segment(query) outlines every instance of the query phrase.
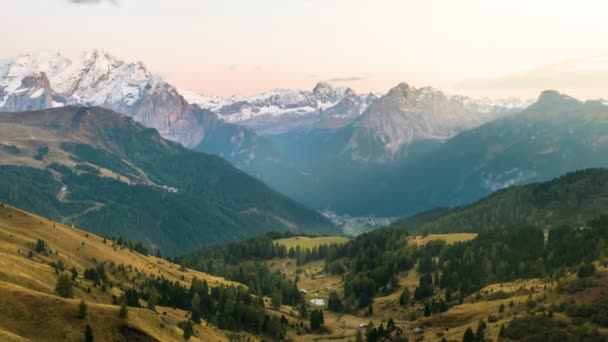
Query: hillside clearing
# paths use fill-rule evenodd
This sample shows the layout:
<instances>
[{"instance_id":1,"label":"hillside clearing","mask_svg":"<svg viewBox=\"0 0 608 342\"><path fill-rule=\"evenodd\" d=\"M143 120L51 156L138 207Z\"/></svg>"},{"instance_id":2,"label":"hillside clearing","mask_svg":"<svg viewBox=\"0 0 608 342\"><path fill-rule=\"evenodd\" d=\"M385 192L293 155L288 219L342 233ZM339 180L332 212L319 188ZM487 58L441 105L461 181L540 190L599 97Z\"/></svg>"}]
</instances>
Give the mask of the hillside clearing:
<instances>
[{"instance_id":1,"label":"hillside clearing","mask_svg":"<svg viewBox=\"0 0 608 342\"><path fill-rule=\"evenodd\" d=\"M415 236L411 237L408 241L419 246L422 246L431 241L438 240L443 240L448 244L452 244L458 242L462 242L471 240L475 238L479 234L473 233L449 233L447 234L429 234L425 236Z\"/></svg>"},{"instance_id":2,"label":"hillside clearing","mask_svg":"<svg viewBox=\"0 0 608 342\"><path fill-rule=\"evenodd\" d=\"M338 244L342 244L347 242L349 238L334 236L312 237L299 236L295 237L274 240L278 243L278 244L284 246L288 249L293 247L294 249L298 246L303 249L311 249L317 247L321 245Z\"/></svg>"}]
</instances>

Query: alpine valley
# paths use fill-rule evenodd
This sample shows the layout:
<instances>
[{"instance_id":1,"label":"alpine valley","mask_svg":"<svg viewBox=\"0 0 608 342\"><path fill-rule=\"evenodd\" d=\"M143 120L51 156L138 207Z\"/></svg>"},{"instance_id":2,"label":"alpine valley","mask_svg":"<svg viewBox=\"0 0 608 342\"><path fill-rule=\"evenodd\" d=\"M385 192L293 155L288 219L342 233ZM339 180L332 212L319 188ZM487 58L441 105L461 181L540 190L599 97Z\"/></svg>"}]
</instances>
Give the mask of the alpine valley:
<instances>
[{"instance_id":1,"label":"alpine valley","mask_svg":"<svg viewBox=\"0 0 608 342\"><path fill-rule=\"evenodd\" d=\"M416 88L402 82L385 94L359 94L348 88L336 88L325 82L320 82L310 91L283 89L247 97L219 98L177 89L149 71L142 62L128 63L103 51L92 49L73 61L57 53L42 53L18 56L0 63L0 110L10 112L47 109L69 105L103 107L126 115L147 127L156 129L163 137L198 151L218 155L282 193L315 210L357 217L398 217L433 208L466 204L507 186L545 180L582 168L608 166L604 137L606 106L601 100L584 103L554 91L542 92L537 101L473 99L458 95L452 96L430 87Z\"/></svg>"},{"instance_id":2,"label":"alpine valley","mask_svg":"<svg viewBox=\"0 0 608 342\"><path fill-rule=\"evenodd\" d=\"M0 15L3 30L0 39L0 342L608 342L608 48L607 1L566 1L242 0L220 1L180 0L3 0Z\"/></svg>"},{"instance_id":3,"label":"alpine valley","mask_svg":"<svg viewBox=\"0 0 608 342\"><path fill-rule=\"evenodd\" d=\"M364 93L321 81L309 90L278 89L257 95L220 98L176 88L148 70L142 62L129 63L98 49L72 60L57 53L26 54L0 62L0 341L83 341L113 341L354 341L358 342L453 341L608 341L608 124L608 105L605 100L581 101L553 90L543 91L535 101L474 99L401 82L384 94Z\"/></svg>"},{"instance_id":4,"label":"alpine valley","mask_svg":"<svg viewBox=\"0 0 608 342\"><path fill-rule=\"evenodd\" d=\"M243 170L267 183L275 189L317 210L329 209L340 214L398 216L420 208L407 205L383 210L385 203L377 202L378 206L362 208L359 199L369 196L386 196L385 174L402 174L401 170L458 134L493 120L518 113L527 103L519 100L478 101L462 96L449 96L433 88L414 88L404 83L393 88L385 95L359 94L348 88L335 88L325 82L318 83L312 91L290 90L277 90L250 97L217 98L177 89L149 71L142 62L129 63L100 50L91 50L72 60L57 53L26 54L0 62L0 110L7 112L48 109L67 105L100 106L128 116L148 127L157 129L162 136L195 150L219 155Z\"/></svg>"}]
</instances>

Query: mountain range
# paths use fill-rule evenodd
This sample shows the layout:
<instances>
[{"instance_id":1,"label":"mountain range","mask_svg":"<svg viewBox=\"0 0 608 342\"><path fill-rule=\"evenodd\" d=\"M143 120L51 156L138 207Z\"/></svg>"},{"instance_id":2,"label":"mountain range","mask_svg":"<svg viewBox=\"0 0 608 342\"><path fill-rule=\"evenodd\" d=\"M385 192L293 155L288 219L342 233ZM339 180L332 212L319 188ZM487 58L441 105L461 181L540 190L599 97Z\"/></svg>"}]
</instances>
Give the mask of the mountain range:
<instances>
[{"instance_id":1,"label":"mountain range","mask_svg":"<svg viewBox=\"0 0 608 342\"><path fill-rule=\"evenodd\" d=\"M222 120L250 128L260 134L266 135L284 133L294 129L329 128L341 127L351 122L363 113L367 108L378 96L374 94L358 94L349 88L335 88L325 82L319 82L312 91L306 91L291 89L279 89L248 97L236 96L225 99L208 97L186 91L182 91L190 102L216 113Z\"/></svg>"},{"instance_id":2,"label":"mountain range","mask_svg":"<svg viewBox=\"0 0 608 342\"><path fill-rule=\"evenodd\" d=\"M142 243L169 255L210 244L229 241L270 231L303 231L319 233L338 233L337 229L321 215L272 190L260 181L246 174L219 157L193 151L160 136L156 130L148 128L130 118L101 107L83 107L68 106L46 110L0 114L0 200L64 223L77 225L104 236L118 236Z\"/></svg>"},{"instance_id":3,"label":"mountain range","mask_svg":"<svg viewBox=\"0 0 608 342\"><path fill-rule=\"evenodd\" d=\"M359 94L348 88L335 88L322 81L310 91L284 89L246 97L216 98L178 89L153 74L141 63L126 63L103 51L93 50L72 61L58 54L23 55L0 63L0 111L21 111L75 104L100 106L123 113L148 127L157 129L162 136L198 151L218 155L282 193L314 209L354 215L400 216L440 206L463 205L510 185L546 180L580 168L606 166L603 135L606 106L604 100L583 102L553 91L544 92L535 103L515 100L475 100L465 96L449 95L430 87L417 88L402 82L384 94Z\"/></svg>"},{"instance_id":4,"label":"mountain range","mask_svg":"<svg viewBox=\"0 0 608 342\"><path fill-rule=\"evenodd\" d=\"M224 137L228 145L222 150L235 159L244 146L233 141L253 135L230 124L248 128L261 135L271 135L306 129L333 129L354 125L377 137L392 154L403 144L417 138L444 139L458 132L500 116L513 106L521 108L522 102L501 102L497 105L488 100L477 101L461 96L448 96L430 87L415 89L403 84L396 87L385 96L374 94L358 94L350 88L335 88L324 82L318 83L312 91L280 89L249 97L236 96L226 99L202 95L189 91L179 90L148 70L142 62L126 62L102 50L90 50L73 60L57 53L26 54L0 62L0 110L9 112L50 108L66 105L101 106L129 116L149 127L157 129L162 136L191 148L205 144L205 139L216 131L230 131L231 136ZM411 125L420 114L430 114L426 121ZM357 149L355 138L348 148ZM246 141L248 147L254 146L256 141ZM387 115L373 115L379 110ZM372 109L367 109L377 100Z\"/></svg>"}]
</instances>

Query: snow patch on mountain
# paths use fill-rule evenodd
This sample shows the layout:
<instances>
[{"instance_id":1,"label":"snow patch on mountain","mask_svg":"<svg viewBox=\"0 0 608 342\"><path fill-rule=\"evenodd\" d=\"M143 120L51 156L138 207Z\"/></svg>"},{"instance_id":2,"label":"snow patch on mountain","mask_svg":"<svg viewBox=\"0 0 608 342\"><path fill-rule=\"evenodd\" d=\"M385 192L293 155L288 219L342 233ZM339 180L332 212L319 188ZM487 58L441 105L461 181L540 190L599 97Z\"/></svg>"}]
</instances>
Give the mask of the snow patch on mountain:
<instances>
[{"instance_id":1,"label":"snow patch on mountain","mask_svg":"<svg viewBox=\"0 0 608 342\"><path fill-rule=\"evenodd\" d=\"M192 91L184 89L179 89L178 91L189 103L198 105L199 107L213 111L217 111L226 104L226 99L216 96L211 96L205 95Z\"/></svg>"},{"instance_id":2,"label":"snow patch on mountain","mask_svg":"<svg viewBox=\"0 0 608 342\"><path fill-rule=\"evenodd\" d=\"M238 124L252 128L260 133L277 133L299 128L308 128L327 125L343 125L349 123L355 118L361 115L377 96L370 94L357 94L350 88L339 87L335 88L327 83L321 82L316 85L312 91L306 91L294 89L277 89L252 96L234 96L224 99L202 95L182 90L181 92L187 100L201 107L217 113L220 119L230 123ZM331 119L335 121L330 124Z\"/></svg>"}]
</instances>

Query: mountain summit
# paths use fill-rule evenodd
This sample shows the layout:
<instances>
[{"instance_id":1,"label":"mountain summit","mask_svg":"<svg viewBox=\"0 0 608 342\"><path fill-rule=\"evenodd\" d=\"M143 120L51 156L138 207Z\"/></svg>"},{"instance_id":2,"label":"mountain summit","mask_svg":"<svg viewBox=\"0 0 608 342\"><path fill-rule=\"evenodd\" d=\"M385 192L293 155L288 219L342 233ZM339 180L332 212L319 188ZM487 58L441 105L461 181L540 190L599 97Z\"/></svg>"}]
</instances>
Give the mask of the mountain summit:
<instances>
[{"instance_id":1,"label":"mountain summit","mask_svg":"<svg viewBox=\"0 0 608 342\"><path fill-rule=\"evenodd\" d=\"M464 96L449 96L438 90L430 87L416 88L412 87L406 83L400 83L383 96L372 103L354 125L355 129L348 143L347 148L353 159L367 161L371 160L382 161L397 159L399 153L403 152L403 148L416 141L443 141L454 136L461 131L475 127L492 120L519 111L519 109L512 109L476 101Z\"/></svg>"},{"instance_id":2,"label":"mountain summit","mask_svg":"<svg viewBox=\"0 0 608 342\"><path fill-rule=\"evenodd\" d=\"M350 123L364 112L365 110L377 96L370 94L357 94L351 88L335 87L326 82L320 82L310 91L291 89L277 89L252 96L234 96L224 100L186 92L189 101L217 113L223 121L248 127L261 134L280 134L296 129L304 129L330 127L341 127Z\"/></svg>"},{"instance_id":3,"label":"mountain summit","mask_svg":"<svg viewBox=\"0 0 608 342\"><path fill-rule=\"evenodd\" d=\"M102 50L92 50L83 53L73 61L58 53L25 54L0 63L0 111L13 111L36 110L69 105L90 105L101 106L127 115L149 127L155 128L165 137L181 143L186 146L193 146L199 143L205 136L204 122L216 120L214 115L191 106L177 91L174 87L149 71L142 62L128 63Z\"/></svg>"}]
</instances>

